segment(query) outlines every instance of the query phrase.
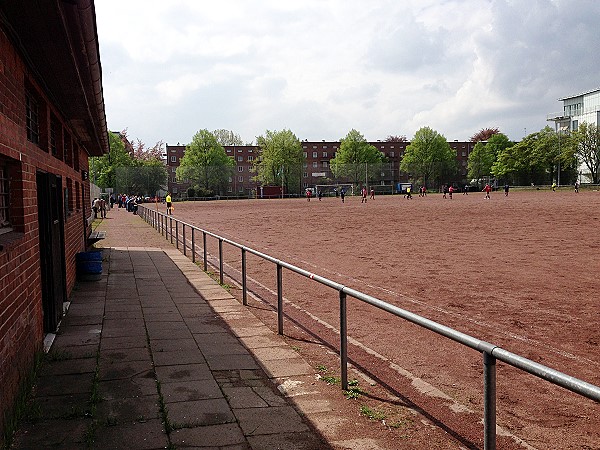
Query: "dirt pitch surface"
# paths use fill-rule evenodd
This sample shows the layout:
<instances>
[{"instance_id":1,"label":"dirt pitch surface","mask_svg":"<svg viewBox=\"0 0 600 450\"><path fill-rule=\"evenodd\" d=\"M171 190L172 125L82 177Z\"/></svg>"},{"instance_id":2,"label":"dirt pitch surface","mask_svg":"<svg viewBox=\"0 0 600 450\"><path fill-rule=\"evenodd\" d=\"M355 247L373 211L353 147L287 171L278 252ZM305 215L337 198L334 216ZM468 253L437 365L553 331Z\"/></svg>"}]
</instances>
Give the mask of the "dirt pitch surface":
<instances>
[{"instance_id":1,"label":"dirt pitch surface","mask_svg":"<svg viewBox=\"0 0 600 450\"><path fill-rule=\"evenodd\" d=\"M488 201L483 193L455 194L452 201L436 194L408 199L398 196L379 196L363 205L358 197L347 197L344 205L338 198L305 199L192 202L176 203L175 217L267 254L593 384L600 386L600 290L597 283L600 272L600 193L589 191L514 191L506 198L503 192L494 192ZM358 402L390 414L385 432L412 449L425 445L422 436L413 442L419 431L396 408L408 408L444 431L457 448L482 448L482 354L348 297L349 358L365 376L359 383L364 390L383 389L387 395L365 395ZM499 362L497 366L497 394L498 448L600 449L600 404ZM285 333L300 352L323 371L338 376L339 304L337 292L286 270L282 271L286 318ZM276 267L248 254L249 303L254 312L276 327L276 319L272 307L276 302ZM241 266L240 250L224 244L225 271L239 282ZM216 240L208 238L207 252L218 255ZM398 421L389 427L392 415L396 414Z\"/></svg>"}]
</instances>

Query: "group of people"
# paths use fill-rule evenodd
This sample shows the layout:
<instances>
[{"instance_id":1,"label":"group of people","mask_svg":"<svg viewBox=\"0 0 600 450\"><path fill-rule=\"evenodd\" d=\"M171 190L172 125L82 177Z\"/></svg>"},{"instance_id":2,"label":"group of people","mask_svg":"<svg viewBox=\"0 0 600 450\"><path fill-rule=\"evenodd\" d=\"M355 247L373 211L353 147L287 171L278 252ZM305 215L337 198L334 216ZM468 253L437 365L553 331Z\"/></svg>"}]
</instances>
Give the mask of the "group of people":
<instances>
[{"instance_id":1,"label":"group of people","mask_svg":"<svg viewBox=\"0 0 600 450\"><path fill-rule=\"evenodd\" d=\"M106 218L107 209L107 205L106 201L102 198L94 198L93 202L92 203L92 208L94 215L94 219L98 219L98 213L102 219Z\"/></svg>"}]
</instances>

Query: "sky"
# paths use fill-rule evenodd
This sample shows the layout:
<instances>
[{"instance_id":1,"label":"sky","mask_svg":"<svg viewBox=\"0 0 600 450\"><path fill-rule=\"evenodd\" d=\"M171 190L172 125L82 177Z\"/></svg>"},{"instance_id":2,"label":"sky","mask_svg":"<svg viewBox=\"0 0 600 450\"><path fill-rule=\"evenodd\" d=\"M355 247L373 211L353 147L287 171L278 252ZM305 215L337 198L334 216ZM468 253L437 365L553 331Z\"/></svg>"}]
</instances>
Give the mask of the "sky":
<instances>
[{"instance_id":1,"label":"sky","mask_svg":"<svg viewBox=\"0 0 600 450\"><path fill-rule=\"evenodd\" d=\"M465 141L482 128L498 128L515 142L553 122L546 122L547 115L562 111L562 103L557 99L600 88L599 0L179 0L96 0L95 4L103 79L103 91L109 130L127 130L129 138L151 146L160 141L171 145L189 143L198 130L228 129L250 144L267 131L291 130L301 141L337 141L355 128L369 141L383 140L390 135L404 135L410 140L419 128L429 126L451 140Z\"/></svg>"}]
</instances>

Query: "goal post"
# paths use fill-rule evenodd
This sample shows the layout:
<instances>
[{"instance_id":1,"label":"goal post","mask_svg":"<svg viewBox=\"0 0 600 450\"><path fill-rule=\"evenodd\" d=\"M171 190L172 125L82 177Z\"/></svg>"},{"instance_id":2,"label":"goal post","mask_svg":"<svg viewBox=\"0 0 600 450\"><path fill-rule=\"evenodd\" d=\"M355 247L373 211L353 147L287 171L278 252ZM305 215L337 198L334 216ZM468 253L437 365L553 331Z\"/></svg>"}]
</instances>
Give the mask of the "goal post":
<instances>
[{"instance_id":1,"label":"goal post","mask_svg":"<svg viewBox=\"0 0 600 450\"><path fill-rule=\"evenodd\" d=\"M377 185L375 184L370 186L371 189L373 189L374 193L378 195L390 195L394 194L394 187L392 184L384 185Z\"/></svg>"},{"instance_id":2,"label":"goal post","mask_svg":"<svg viewBox=\"0 0 600 450\"><path fill-rule=\"evenodd\" d=\"M340 194L343 189L346 195L354 195L354 188L352 184L347 184L341 183L343 184L326 184L328 185L319 184L315 185L316 192L322 192L323 196L336 196Z\"/></svg>"}]
</instances>

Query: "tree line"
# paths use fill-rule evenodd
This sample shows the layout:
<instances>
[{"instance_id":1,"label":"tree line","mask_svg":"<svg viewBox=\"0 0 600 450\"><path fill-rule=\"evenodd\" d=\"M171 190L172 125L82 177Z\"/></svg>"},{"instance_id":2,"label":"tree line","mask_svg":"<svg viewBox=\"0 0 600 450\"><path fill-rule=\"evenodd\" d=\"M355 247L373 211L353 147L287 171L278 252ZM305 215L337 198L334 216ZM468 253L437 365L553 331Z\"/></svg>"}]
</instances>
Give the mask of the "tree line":
<instances>
[{"instance_id":1,"label":"tree line","mask_svg":"<svg viewBox=\"0 0 600 450\"><path fill-rule=\"evenodd\" d=\"M578 169L581 164L585 166L593 183L598 183L600 163L600 131L596 125L582 123L576 131L554 131L549 126L527 136L520 142L513 142L496 128L484 128L470 138L476 143L468 158L467 179L460 175L456 154L442 134L428 127L418 129L404 152L399 168L415 184L434 188L443 185L476 182L492 177L503 183L514 185L549 184L556 180L571 184L580 176ZM168 174L161 158L163 142L148 148L139 140L129 149L125 149L123 134L110 133L110 154L93 160L94 179L100 187L113 187L120 191L153 196L159 190L165 190ZM192 196L210 196L225 193L230 179L234 175L235 161L227 155L224 146L233 145L246 145L238 135L228 130L209 131L205 129L198 131L187 146L176 172L177 180L190 182ZM267 131L256 139L260 155L253 163L254 180L261 184L283 186L288 193L300 193L302 189L302 173L305 160L301 142L291 130L286 129L279 131ZM359 131L352 129L343 137L334 157L329 162L331 172L336 179L346 179L356 185L376 179L376 175L388 161L384 154L368 142ZM406 137L389 135L385 142L407 142Z\"/></svg>"}]
</instances>

